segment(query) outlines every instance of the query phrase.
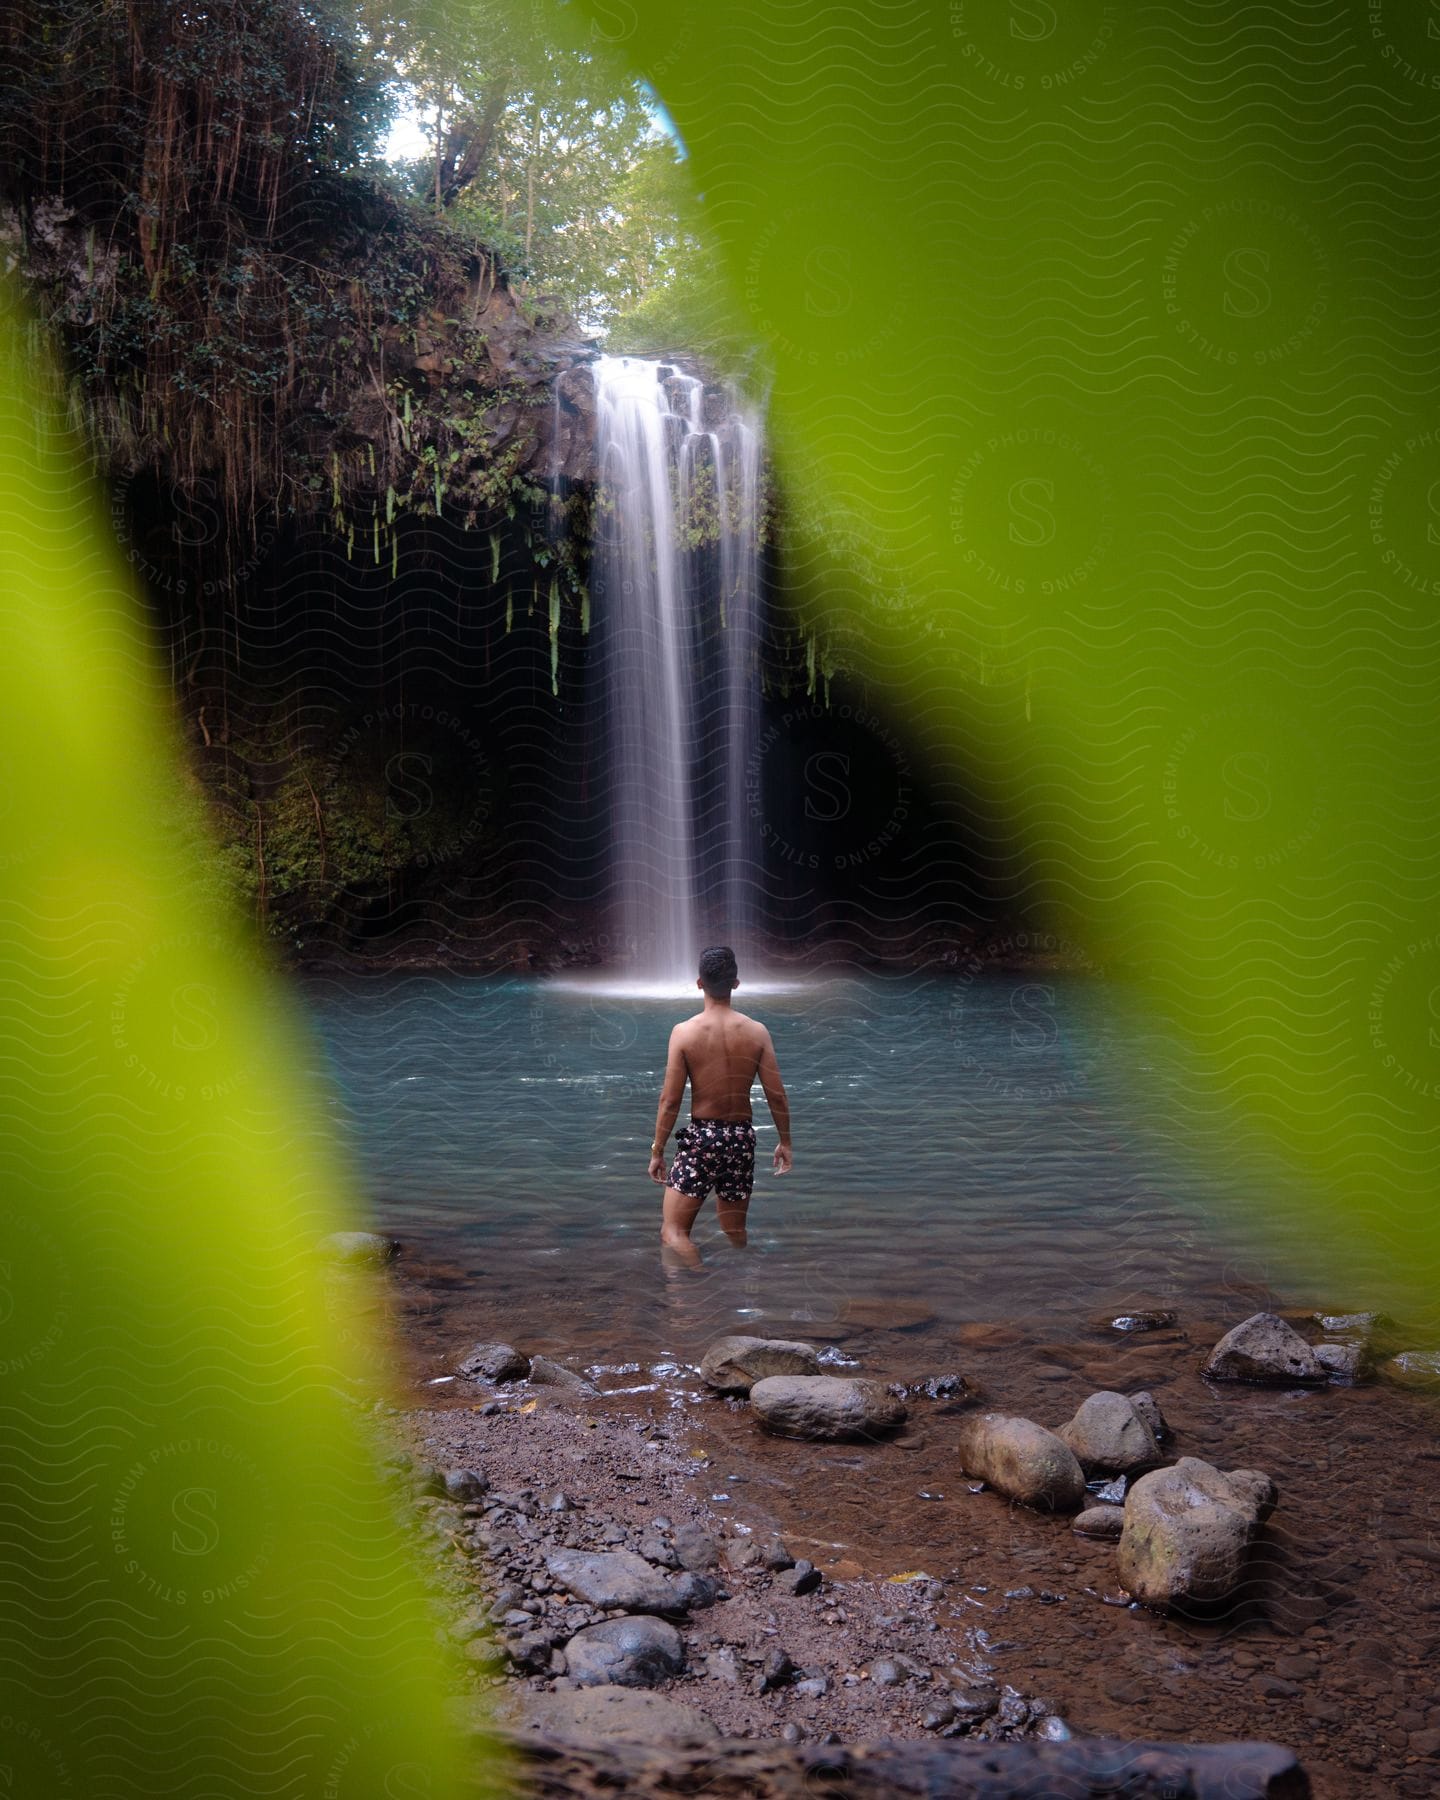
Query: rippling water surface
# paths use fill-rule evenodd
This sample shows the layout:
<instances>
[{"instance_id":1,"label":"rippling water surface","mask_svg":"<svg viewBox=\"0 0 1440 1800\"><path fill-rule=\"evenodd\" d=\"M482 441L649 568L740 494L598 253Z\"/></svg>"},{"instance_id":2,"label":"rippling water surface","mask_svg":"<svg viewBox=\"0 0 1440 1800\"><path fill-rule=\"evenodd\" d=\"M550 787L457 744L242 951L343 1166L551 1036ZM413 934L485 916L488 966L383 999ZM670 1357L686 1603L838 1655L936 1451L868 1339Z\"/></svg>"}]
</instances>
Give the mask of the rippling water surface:
<instances>
[{"instance_id":1,"label":"rippling water surface","mask_svg":"<svg viewBox=\"0 0 1440 1800\"><path fill-rule=\"evenodd\" d=\"M756 1088L757 1174L748 1250L736 1251L718 1231L708 1202L694 1233L705 1260L700 1275L663 1266L657 1243L660 1192L645 1172L669 1028L695 1001L562 987L539 981L399 975L314 994L340 1119L358 1154L378 1221L431 1265L438 1334L510 1328L527 1342L613 1360L689 1352L719 1329L806 1327L806 1335L935 1331L941 1341L973 1321L1063 1321L1276 1279L1276 1205L1264 1256L1246 1237L1239 1179L1174 1149L1147 1084L1147 1036L1109 984L1077 976L1029 971L915 980L841 978L756 995L750 1005L772 1028L793 1108L796 1169L778 1180L768 1168L776 1134Z\"/></svg>"}]
</instances>

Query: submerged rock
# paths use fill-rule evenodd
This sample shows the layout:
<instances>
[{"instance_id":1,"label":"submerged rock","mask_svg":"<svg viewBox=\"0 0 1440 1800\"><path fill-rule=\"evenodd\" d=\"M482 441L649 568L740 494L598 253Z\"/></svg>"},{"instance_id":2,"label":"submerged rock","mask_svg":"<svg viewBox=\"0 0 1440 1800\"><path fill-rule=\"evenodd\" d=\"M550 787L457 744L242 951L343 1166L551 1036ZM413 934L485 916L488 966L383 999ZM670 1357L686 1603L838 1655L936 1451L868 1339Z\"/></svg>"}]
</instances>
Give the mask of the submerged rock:
<instances>
[{"instance_id":1,"label":"submerged rock","mask_svg":"<svg viewBox=\"0 0 1440 1800\"><path fill-rule=\"evenodd\" d=\"M1310 1345L1292 1327L1274 1313L1257 1313L1225 1334L1211 1352L1201 1372L1209 1378L1264 1383L1318 1383L1327 1380L1327 1374Z\"/></svg>"},{"instance_id":2,"label":"submerged rock","mask_svg":"<svg viewBox=\"0 0 1440 1800\"><path fill-rule=\"evenodd\" d=\"M706 1384L722 1392L748 1394L756 1381L775 1376L818 1376L821 1371L819 1356L811 1345L798 1341L731 1335L719 1339L708 1348L701 1361L700 1374Z\"/></svg>"},{"instance_id":3,"label":"submerged rock","mask_svg":"<svg viewBox=\"0 0 1440 1800\"><path fill-rule=\"evenodd\" d=\"M589 1625L570 1639L564 1648L569 1678L581 1686L614 1685L629 1687L652 1687L685 1669L684 1643L673 1625L655 1616L641 1615Z\"/></svg>"},{"instance_id":4,"label":"submerged rock","mask_svg":"<svg viewBox=\"0 0 1440 1800\"><path fill-rule=\"evenodd\" d=\"M1440 1384L1440 1352L1412 1352L1399 1353L1384 1365L1384 1373L1390 1378L1406 1385L1425 1386Z\"/></svg>"},{"instance_id":5,"label":"submerged rock","mask_svg":"<svg viewBox=\"0 0 1440 1800\"><path fill-rule=\"evenodd\" d=\"M996 1413L967 1415L961 1422L957 1449L964 1468L1009 1498L1046 1510L1074 1510L1085 1501L1085 1478L1078 1459L1060 1436L1027 1419Z\"/></svg>"},{"instance_id":6,"label":"submerged rock","mask_svg":"<svg viewBox=\"0 0 1440 1800\"><path fill-rule=\"evenodd\" d=\"M1130 1398L1114 1391L1102 1391L1085 1399L1070 1422L1060 1428L1057 1435L1071 1448L1086 1473L1128 1474L1158 1462L1161 1453L1153 1431Z\"/></svg>"},{"instance_id":7,"label":"submerged rock","mask_svg":"<svg viewBox=\"0 0 1440 1800\"><path fill-rule=\"evenodd\" d=\"M877 1381L817 1375L813 1376L773 1376L757 1381L750 1391L751 1405L763 1426L779 1435L815 1441L864 1439L889 1433L903 1424L908 1414L904 1404Z\"/></svg>"},{"instance_id":8,"label":"submerged rock","mask_svg":"<svg viewBox=\"0 0 1440 1800\"><path fill-rule=\"evenodd\" d=\"M1377 1312L1367 1312L1328 1314L1317 1312L1312 1315L1315 1322L1328 1334L1339 1337L1358 1339L1367 1342L1373 1336L1382 1316Z\"/></svg>"},{"instance_id":9,"label":"submerged rock","mask_svg":"<svg viewBox=\"0 0 1440 1800\"><path fill-rule=\"evenodd\" d=\"M1182 1458L1173 1466L1140 1477L1127 1494L1117 1562L1120 1581L1135 1598L1155 1608L1187 1603L1216 1604L1232 1598L1242 1582L1248 1548L1276 1502L1276 1489L1267 1475L1245 1468L1226 1473L1196 1458Z\"/></svg>"},{"instance_id":10,"label":"submerged rock","mask_svg":"<svg viewBox=\"0 0 1440 1800\"><path fill-rule=\"evenodd\" d=\"M632 1612L668 1613L683 1610L673 1584L640 1556L630 1551L587 1552L565 1551L547 1557L545 1566L552 1577L577 1598L600 1609L622 1608Z\"/></svg>"},{"instance_id":11,"label":"submerged rock","mask_svg":"<svg viewBox=\"0 0 1440 1800\"><path fill-rule=\"evenodd\" d=\"M383 1235L366 1231L342 1231L327 1236L321 1243L320 1249L332 1259L346 1264L364 1266L378 1266L392 1260L399 1252L401 1246L398 1241Z\"/></svg>"},{"instance_id":12,"label":"submerged rock","mask_svg":"<svg viewBox=\"0 0 1440 1800\"><path fill-rule=\"evenodd\" d=\"M1082 1537L1114 1541L1120 1538L1124 1524L1124 1508L1117 1505L1104 1504L1088 1507L1077 1515L1072 1522L1072 1530Z\"/></svg>"},{"instance_id":13,"label":"submerged rock","mask_svg":"<svg viewBox=\"0 0 1440 1800\"><path fill-rule=\"evenodd\" d=\"M1368 1360L1365 1346L1358 1342L1324 1342L1313 1347L1316 1359L1333 1381L1352 1382L1362 1379L1367 1370Z\"/></svg>"},{"instance_id":14,"label":"submerged rock","mask_svg":"<svg viewBox=\"0 0 1440 1800\"><path fill-rule=\"evenodd\" d=\"M475 1344L457 1367L457 1373L464 1377L500 1383L523 1379L530 1373L531 1366L530 1359L508 1344L498 1342Z\"/></svg>"},{"instance_id":15,"label":"submerged rock","mask_svg":"<svg viewBox=\"0 0 1440 1800\"><path fill-rule=\"evenodd\" d=\"M595 1396L599 1390L583 1376L564 1366L540 1356L531 1359L528 1378L532 1384L552 1387L579 1395Z\"/></svg>"}]
</instances>

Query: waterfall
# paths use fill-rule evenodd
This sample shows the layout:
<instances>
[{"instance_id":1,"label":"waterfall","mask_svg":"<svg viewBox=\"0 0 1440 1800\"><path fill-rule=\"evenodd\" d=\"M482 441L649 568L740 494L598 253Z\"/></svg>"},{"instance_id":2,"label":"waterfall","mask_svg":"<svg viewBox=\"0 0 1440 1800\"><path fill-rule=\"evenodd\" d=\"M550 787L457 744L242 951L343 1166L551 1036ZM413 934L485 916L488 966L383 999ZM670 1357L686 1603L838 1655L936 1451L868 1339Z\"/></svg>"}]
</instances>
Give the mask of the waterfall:
<instances>
[{"instance_id":1,"label":"waterfall","mask_svg":"<svg viewBox=\"0 0 1440 1800\"><path fill-rule=\"evenodd\" d=\"M742 955L754 939L759 853L747 802L746 777L757 728L758 542L761 436L758 420L735 399L714 394L701 379L660 361L603 355L594 366L598 480L595 557L597 667L605 688L608 747L611 883L616 929L633 977L662 985L692 981L703 934L731 942Z\"/></svg>"}]
</instances>

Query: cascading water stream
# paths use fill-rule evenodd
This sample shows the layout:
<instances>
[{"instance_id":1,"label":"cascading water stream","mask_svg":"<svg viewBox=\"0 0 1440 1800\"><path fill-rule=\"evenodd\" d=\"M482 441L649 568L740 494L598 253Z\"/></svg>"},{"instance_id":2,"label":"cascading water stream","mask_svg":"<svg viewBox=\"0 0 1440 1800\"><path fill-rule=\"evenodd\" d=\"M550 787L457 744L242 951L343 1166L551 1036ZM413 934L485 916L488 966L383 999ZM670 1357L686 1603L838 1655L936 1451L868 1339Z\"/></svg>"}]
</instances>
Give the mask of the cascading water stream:
<instances>
[{"instance_id":1,"label":"cascading water stream","mask_svg":"<svg viewBox=\"0 0 1440 1800\"><path fill-rule=\"evenodd\" d=\"M752 941L759 870L745 785L759 717L755 659L759 589L758 509L761 438L757 420L733 401L721 406L700 379L657 361L605 355L595 363L598 494L596 534L597 662L607 701L612 895L616 929L632 979L661 986L693 981L702 932L722 936L740 950Z\"/></svg>"}]
</instances>

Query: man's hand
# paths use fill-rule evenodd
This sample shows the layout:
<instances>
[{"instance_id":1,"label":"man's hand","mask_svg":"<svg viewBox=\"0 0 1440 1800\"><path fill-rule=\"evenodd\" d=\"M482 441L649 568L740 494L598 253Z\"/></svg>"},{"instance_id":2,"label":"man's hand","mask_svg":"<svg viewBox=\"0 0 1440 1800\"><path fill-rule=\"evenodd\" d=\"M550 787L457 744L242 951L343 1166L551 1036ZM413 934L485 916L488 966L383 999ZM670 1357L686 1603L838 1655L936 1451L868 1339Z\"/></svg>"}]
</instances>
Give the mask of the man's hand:
<instances>
[{"instance_id":1,"label":"man's hand","mask_svg":"<svg viewBox=\"0 0 1440 1800\"><path fill-rule=\"evenodd\" d=\"M773 1157L773 1172L777 1175L782 1175L791 1171L793 1164L792 1148L788 1143L776 1144Z\"/></svg>"},{"instance_id":2,"label":"man's hand","mask_svg":"<svg viewBox=\"0 0 1440 1800\"><path fill-rule=\"evenodd\" d=\"M649 1175L652 1180L661 1184L665 1183L667 1175L666 1163L662 1152L653 1152L650 1158L649 1167Z\"/></svg>"}]
</instances>

